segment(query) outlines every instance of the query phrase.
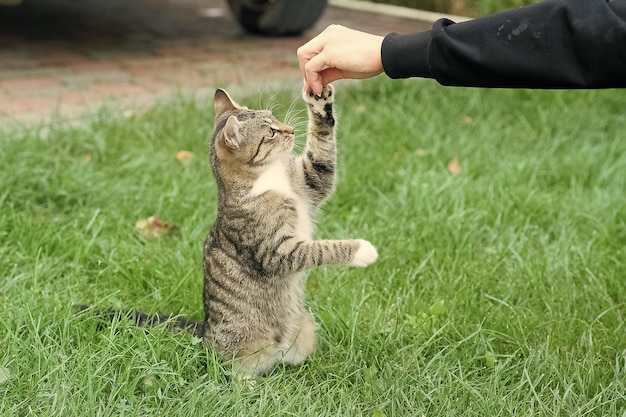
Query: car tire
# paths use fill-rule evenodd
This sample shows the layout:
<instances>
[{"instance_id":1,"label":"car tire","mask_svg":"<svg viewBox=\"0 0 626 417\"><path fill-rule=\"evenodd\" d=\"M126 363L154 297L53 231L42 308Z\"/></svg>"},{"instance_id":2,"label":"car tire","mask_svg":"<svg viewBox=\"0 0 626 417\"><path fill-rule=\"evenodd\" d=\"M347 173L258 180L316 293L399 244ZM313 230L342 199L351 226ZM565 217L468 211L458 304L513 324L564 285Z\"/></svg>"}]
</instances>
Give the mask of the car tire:
<instances>
[{"instance_id":1,"label":"car tire","mask_svg":"<svg viewBox=\"0 0 626 417\"><path fill-rule=\"evenodd\" d=\"M326 0L227 0L231 10L241 26L248 31L257 34L275 36L286 36L299 34L313 25L322 14L326 6Z\"/></svg>"}]
</instances>

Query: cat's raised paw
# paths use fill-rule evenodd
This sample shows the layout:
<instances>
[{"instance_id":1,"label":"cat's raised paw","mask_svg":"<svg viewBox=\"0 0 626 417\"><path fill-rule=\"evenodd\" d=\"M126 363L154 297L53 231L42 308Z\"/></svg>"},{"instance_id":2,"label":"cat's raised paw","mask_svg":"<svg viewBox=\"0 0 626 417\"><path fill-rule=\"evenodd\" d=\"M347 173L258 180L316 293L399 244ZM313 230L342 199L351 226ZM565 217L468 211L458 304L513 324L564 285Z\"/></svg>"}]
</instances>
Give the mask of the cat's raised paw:
<instances>
[{"instance_id":1,"label":"cat's raised paw","mask_svg":"<svg viewBox=\"0 0 626 417\"><path fill-rule=\"evenodd\" d=\"M378 254L376 248L369 242L365 240L359 239L359 243L360 245L353 258L351 264L353 266L359 267L363 267L367 266L376 261Z\"/></svg>"},{"instance_id":2,"label":"cat's raised paw","mask_svg":"<svg viewBox=\"0 0 626 417\"><path fill-rule=\"evenodd\" d=\"M333 102L334 96L334 88L331 84L327 84L329 85L324 86L321 94L318 95L311 91L303 94L305 101L315 108L323 109L326 104Z\"/></svg>"}]
</instances>

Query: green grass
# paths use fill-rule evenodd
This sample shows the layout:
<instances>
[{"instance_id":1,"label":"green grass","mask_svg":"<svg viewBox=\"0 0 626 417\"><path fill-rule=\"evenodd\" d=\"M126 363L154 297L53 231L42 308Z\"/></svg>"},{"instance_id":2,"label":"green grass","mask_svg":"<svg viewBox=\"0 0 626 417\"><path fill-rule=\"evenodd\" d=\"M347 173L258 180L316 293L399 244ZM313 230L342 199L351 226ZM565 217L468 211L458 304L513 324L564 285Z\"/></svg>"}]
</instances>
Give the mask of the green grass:
<instances>
[{"instance_id":1,"label":"green grass","mask_svg":"<svg viewBox=\"0 0 626 417\"><path fill-rule=\"evenodd\" d=\"M0 140L0 416L129 416L133 415L298 416L626 416L626 120L626 91L528 91L443 88L430 81L393 81L380 79L338 86L340 182L336 193L319 216L319 237L359 237L371 240L379 250L379 261L367 269L328 267L310 272L307 303L320 324L318 349L302 368L279 367L250 391L231 381L227 368L191 337L158 329L147 333L123 321L100 330L94 317L76 315L76 306L126 307L201 317L201 243L215 215L216 192L206 155L212 120L211 103L180 97L128 118L107 109L77 128L61 120L50 126L10 130ZM146 242L137 237L135 222L154 214L179 227L179 232ZM196 153L196 159L180 164L174 156L182 148ZM282 116L297 91L279 92ZM236 97L244 104L257 108L259 96ZM457 156L462 172L451 174L446 165Z\"/></svg>"}]
</instances>

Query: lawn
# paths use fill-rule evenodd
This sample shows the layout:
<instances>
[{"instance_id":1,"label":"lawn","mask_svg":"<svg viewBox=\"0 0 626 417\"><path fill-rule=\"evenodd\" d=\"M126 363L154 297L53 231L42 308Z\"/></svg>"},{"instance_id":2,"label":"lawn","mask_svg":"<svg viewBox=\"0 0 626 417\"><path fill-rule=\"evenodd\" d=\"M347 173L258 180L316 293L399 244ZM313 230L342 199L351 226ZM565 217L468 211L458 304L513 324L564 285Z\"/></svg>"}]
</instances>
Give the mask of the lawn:
<instances>
[{"instance_id":1,"label":"lawn","mask_svg":"<svg viewBox=\"0 0 626 417\"><path fill-rule=\"evenodd\" d=\"M327 238L356 237L368 239L379 249L380 259L369 268L326 267L311 271L307 284L309 307L320 325L317 352L301 367L279 367L250 390L231 378L227 369L193 337L160 328L146 332L123 320L102 328L96 317L77 314L77 306L124 307L178 314L201 320L201 245L216 212L216 191L206 153L212 126L212 102L200 98L178 96L131 115L109 108L77 125L58 119L52 125L4 130L0 143L0 416L287 416L626 416L626 91L541 91L444 88L431 81L393 81L384 79L338 84L339 182L336 193L319 214L317 236ZM235 98L252 108L274 101L277 115L304 122L302 103L289 110L299 91L294 89ZM154 214L176 228L157 238L143 239L135 223ZM175 157L183 149L195 157L182 162Z\"/></svg>"}]
</instances>

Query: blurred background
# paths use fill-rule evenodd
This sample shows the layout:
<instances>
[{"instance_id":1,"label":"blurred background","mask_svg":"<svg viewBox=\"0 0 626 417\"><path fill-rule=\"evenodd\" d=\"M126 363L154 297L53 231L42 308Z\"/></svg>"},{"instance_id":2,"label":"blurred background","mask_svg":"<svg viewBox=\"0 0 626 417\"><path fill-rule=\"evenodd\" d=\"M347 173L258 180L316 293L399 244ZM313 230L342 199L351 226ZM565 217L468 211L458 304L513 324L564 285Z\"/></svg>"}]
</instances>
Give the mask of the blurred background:
<instances>
[{"instance_id":1,"label":"blurred background","mask_svg":"<svg viewBox=\"0 0 626 417\"><path fill-rule=\"evenodd\" d=\"M59 116L75 118L95 110L104 103L133 109L175 92L211 93L216 87L239 88L270 88L274 86L300 88L300 77L295 52L298 47L332 22L375 33L410 32L428 29L440 15L431 12L471 16L525 3L530 0L382 0L378 3L349 0L278 0L135 0L130 2L123 0L0 0L0 118L3 124L40 122ZM398 5L412 9L397 9Z\"/></svg>"},{"instance_id":2,"label":"blurred background","mask_svg":"<svg viewBox=\"0 0 626 417\"><path fill-rule=\"evenodd\" d=\"M474 17L499 11L539 2L539 0L375 0L376 3L380 3L432 11L442 13Z\"/></svg>"}]
</instances>

